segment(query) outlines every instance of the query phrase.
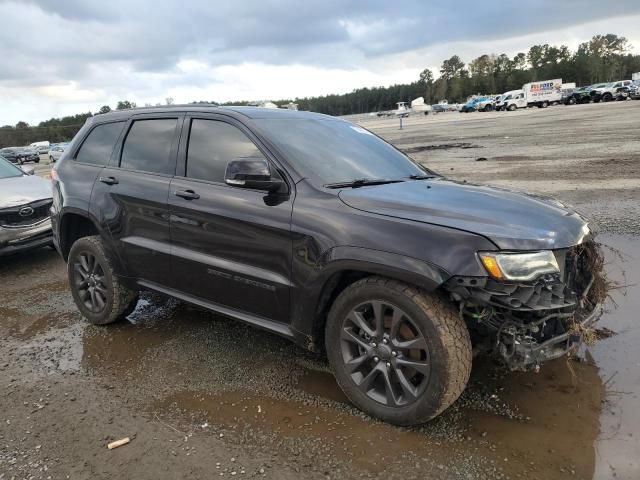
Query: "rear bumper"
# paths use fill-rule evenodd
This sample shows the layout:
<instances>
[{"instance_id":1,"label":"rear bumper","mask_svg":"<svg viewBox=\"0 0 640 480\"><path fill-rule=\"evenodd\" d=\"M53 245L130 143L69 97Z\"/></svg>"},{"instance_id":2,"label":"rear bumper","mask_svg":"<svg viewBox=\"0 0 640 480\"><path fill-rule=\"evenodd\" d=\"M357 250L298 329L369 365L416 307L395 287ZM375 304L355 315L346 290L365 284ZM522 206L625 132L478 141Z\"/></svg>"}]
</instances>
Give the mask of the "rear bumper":
<instances>
[{"instance_id":1,"label":"rear bumper","mask_svg":"<svg viewBox=\"0 0 640 480\"><path fill-rule=\"evenodd\" d=\"M33 225L22 227L12 228L0 227L0 256L4 256L13 254L22 251L52 244L52 232L50 219L46 219Z\"/></svg>"}]
</instances>

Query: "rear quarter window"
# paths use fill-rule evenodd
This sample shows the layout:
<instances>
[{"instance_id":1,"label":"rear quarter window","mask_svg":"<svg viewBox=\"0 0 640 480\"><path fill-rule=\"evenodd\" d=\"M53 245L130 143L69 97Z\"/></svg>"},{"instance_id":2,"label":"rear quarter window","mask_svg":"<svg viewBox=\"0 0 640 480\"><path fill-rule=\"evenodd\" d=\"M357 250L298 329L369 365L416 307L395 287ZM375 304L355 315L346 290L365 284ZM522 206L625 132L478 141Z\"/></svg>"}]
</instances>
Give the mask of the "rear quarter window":
<instances>
[{"instance_id":1,"label":"rear quarter window","mask_svg":"<svg viewBox=\"0 0 640 480\"><path fill-rule=\"evenodd\" d=\"M96 126L89 134L81 146L75 158L77 162L101 166L105 166L108 163L119 135L123 128L124 122L115 122Z\"/></svg>"}]
</instances>

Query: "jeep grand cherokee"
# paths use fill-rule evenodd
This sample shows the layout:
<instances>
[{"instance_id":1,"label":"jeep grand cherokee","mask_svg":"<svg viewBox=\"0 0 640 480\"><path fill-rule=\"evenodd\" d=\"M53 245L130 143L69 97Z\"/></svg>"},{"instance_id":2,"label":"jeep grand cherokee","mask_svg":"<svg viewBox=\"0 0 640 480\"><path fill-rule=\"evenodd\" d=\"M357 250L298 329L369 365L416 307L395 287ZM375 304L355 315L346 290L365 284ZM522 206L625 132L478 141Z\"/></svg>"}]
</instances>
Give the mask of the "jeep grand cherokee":
<instances>
[{"instance_id":1,"label":"jeep grand cherokee","mask_svg":"<svg viewBox=\"0 0 640 480\"><path fill-rule=\"evenodd\" d=\"M93 324L109 324L131 313L141 289L153 290L287 337L311 350L325 351L340 387L358 408L394 424L407 425L427 421L446 409L463 392L471 371L472 349L486 346L512 369L537 368L541 362L567 353L578 344L580 328L594 321L601 309L595 291L597 249L586 218L558 202L504 190L448 180L419 165L368 130L340 119L312 113L244 107L223 108L191 105L114 112L89 118L53 170L54 193L53 218L55 244L67 263L71 292L80 311Z\"/></svg>"}]
</instances>

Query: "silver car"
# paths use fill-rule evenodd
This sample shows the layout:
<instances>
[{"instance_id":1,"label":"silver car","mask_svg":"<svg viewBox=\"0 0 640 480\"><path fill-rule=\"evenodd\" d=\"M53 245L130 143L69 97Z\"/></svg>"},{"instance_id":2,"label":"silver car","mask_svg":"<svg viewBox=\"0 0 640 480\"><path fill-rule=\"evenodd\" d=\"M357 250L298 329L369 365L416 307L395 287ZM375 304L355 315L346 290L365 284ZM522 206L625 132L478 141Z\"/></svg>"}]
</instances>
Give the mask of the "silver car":
<instances>
[{"instance_id":1,"label":"silver car","mask_svg":"<svg viewBox=\"0 0 640 480\"><path fill-rule=\"evenodd\" d=\"M54 163L58 160L59 160L63 153L66 148L66 145L62 144L58 145L52 146L49 149L49 157L50 163Z\"/></svg>"},{"instance_id":2,"label":"silver car","mask_svg":"<svg viewBox=\"0 0 640 480\"><path fill-rule=\"evenodd\" d=\"M23 166L24 170L0 156L0 257L24 250L45 246L52 245L52 236L50 216L50 209L52 202L52 187L46 180L33 175L33 168Z\"/></svg>"}]
</instances>

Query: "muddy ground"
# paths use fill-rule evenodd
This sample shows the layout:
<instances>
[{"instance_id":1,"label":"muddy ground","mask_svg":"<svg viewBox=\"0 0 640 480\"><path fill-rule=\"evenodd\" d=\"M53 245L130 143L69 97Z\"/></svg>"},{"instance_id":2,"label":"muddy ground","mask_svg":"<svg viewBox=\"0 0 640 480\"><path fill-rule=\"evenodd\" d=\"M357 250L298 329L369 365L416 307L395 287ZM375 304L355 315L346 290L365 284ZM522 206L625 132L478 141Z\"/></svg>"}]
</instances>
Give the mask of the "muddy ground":
<instances>
[{"instance_id":1,"label":"muddy ground","mask_svg":"<svg viewBox=\"0 0 640 480\"><path fill-rule=\"evenodd\" d=\"M435 170L462 181L483 182L552 194L595 217L602 228L601 240L614 248L607 253L607 268L612 278L629 287L615 291L601 323L617 334L582 350L577 359L559 359L544 366L540 373L507 373L487 359L475 361L470 384L461 399L443 415L426 426L408 429L392 427L369 418L352 408L338 389L323 360L277 337L159 296L145 294L128 321L104 328L87 325L77 312L67 288L65 266L53 251L44 249L0 261L0 479L169 478L382 478L476 479L493 478L610 478L633 479L640 478L640 355L636 347L640 337L637 319L640 277L640 101L510 112L463 114L454 113L406 120L401 132L395 120L364 121L366 125ZM129 436L132 443L114 450L105 448L110 441ZM40 175L49 168L44 160L37 168Z\"/></svg>"}]
</instances>

